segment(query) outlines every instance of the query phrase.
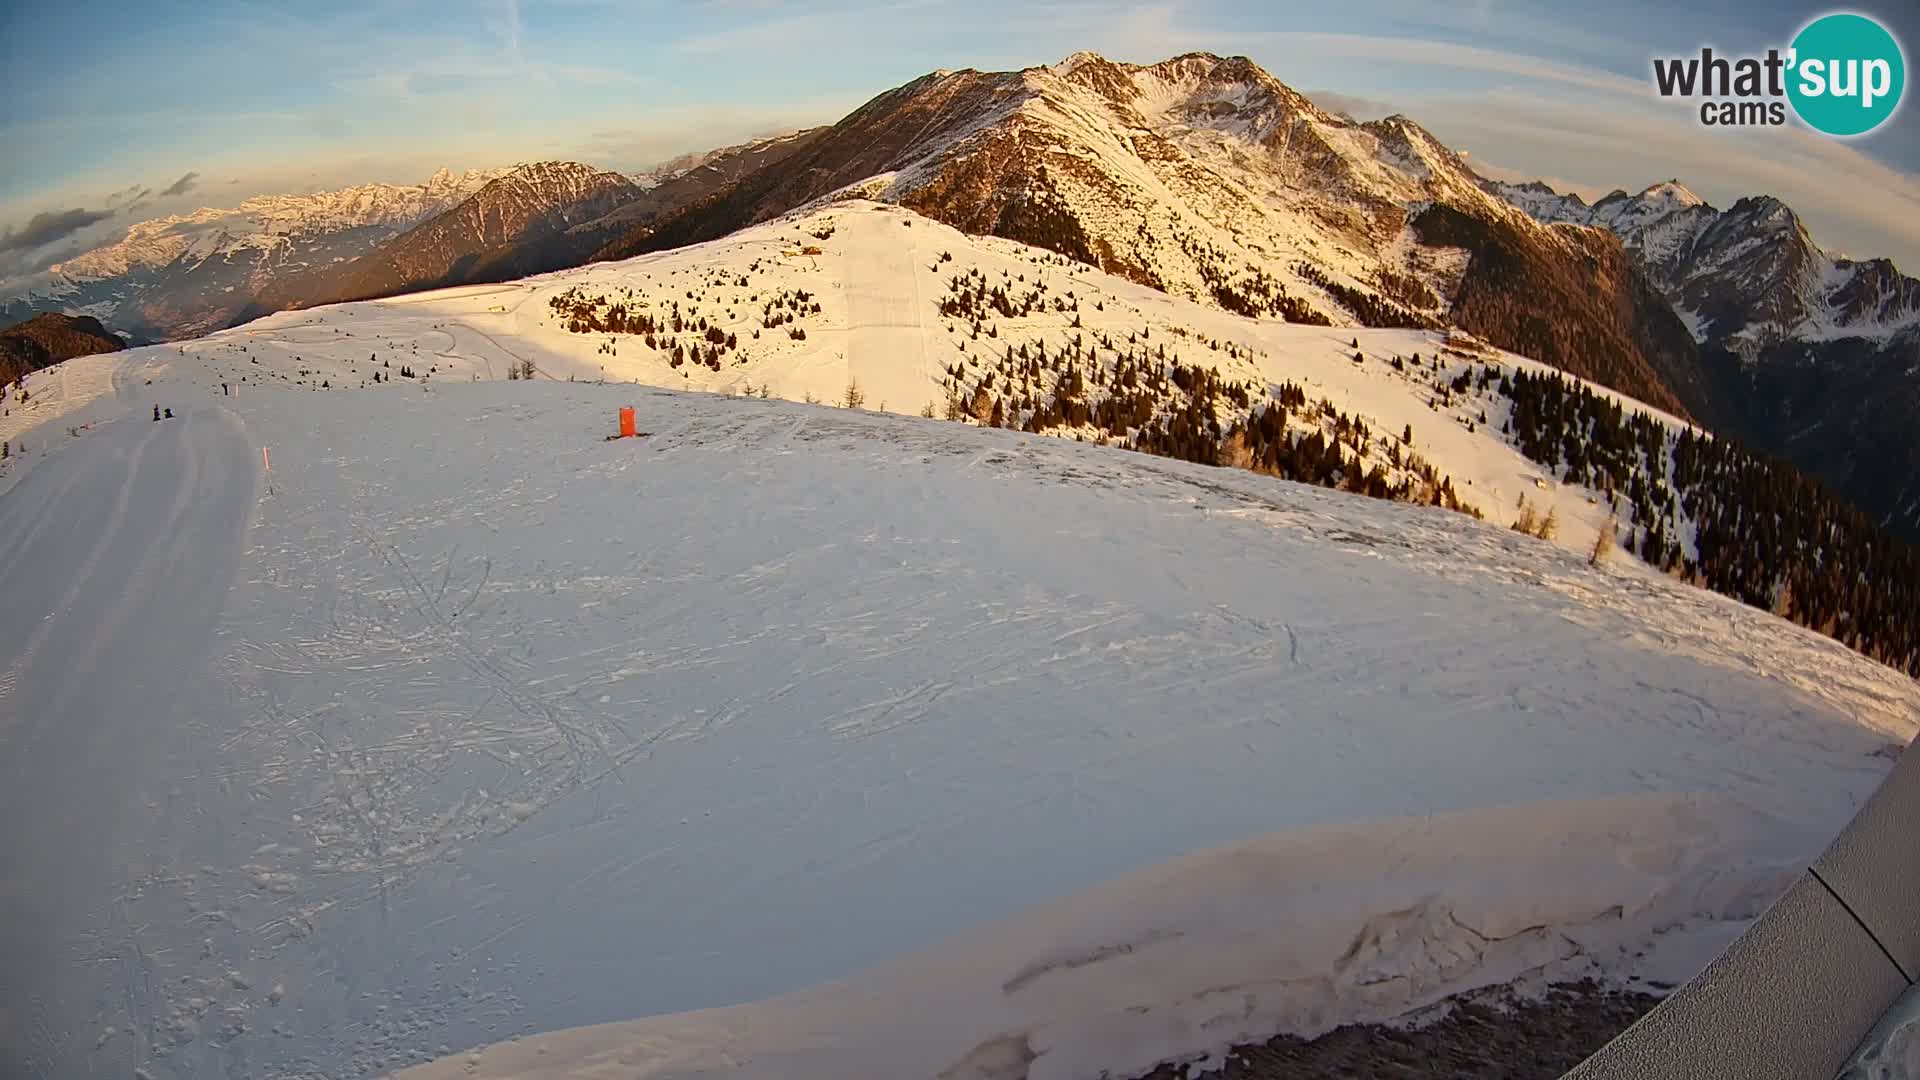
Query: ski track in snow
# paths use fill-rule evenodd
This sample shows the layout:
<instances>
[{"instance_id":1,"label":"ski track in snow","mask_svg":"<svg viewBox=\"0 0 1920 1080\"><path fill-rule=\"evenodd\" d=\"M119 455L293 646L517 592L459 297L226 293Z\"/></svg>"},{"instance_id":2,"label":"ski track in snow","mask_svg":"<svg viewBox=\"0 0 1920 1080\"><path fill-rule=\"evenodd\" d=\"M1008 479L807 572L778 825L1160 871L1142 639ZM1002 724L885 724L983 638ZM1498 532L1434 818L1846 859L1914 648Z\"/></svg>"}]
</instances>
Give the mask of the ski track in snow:
<instances>
[{"instance_id":1,"label":"ski track in snow","mask_svg":"<svg viewBox=\"0 0 1920 1080\"><path fill-rule=\"evenodd\" d=\"M0 813L10 824L0 845L0 862L10 868L0 904L0 1041L45 1075L73 1075L77 1062L69 1056L74 1007L114 1008L122 1028L144 1032L155 1022L156 989L137 959L163 944L121 918L126 908L99 903L128 887L124 872L144 859L137 837L145 816L190 813L190 796L152 770L153 755L191 738L190 687L237 567L255 486L249 446L229 415L204 404L160 425L129 417L65 450L56 467L33 474L8 495L0 521L0 589L9 613L0 630L9 691L0 698Z\"/></svg>"},{"instance_id":2,"label":"ski track in snow","mask_svg":"<svg viewBox=\"0 0 1920 1080\"><path fill-rule=\"evenodd\" d=\"M46 826L12 831L0 949L0 1039L24 1049L25 1075L359 1077L534 1031L741 1004L874 969L849 983L753 1009L552 1037L557 1074L607 1051L654 1076L730 1060L793 1076L1034 1058L1033 1076L1082 1074L1357 1015L1390 1016L1451 990L1547 971L1649 978L1660 939L1725 941L1851 814L1920 718L1914 683L1805 630L1620 560L1595 570L1578 554L1459 516L1055 439L791 403L562 382L468 384L524 352L550 374L589 370L512 329L548 292L494 286L286 316L197 342L78 362L89 383L35 415L34 453L0 492L0 809ZM807 283L848 333L798 351L794 369L830 393L849 373L905 411L938 358L885 367L923 318L885 285L933 256L907 245L908 266ZM320 366L338 383L372 352L442 366L433 381L344 394L216 385L232 373ZM1281 872L1235 877L1244 858L1184 854L1249 842L1293 852ZM537 1072L525 1040L472 1059L485 1075ZM840 219L855 250L878 246L903 213ZM636 405L645 439L602 442L619 405ZM1391 384L1338 356L1326 377ZM1473 847L1483 832L1552 871ZM180 418L149 423L156 399Z\"/></svg>"},{"instance_id":3,"label":"ski track in snow","mask_svg":"<svg viewBox=\"0 0 1920 1080\"><path fill-rule=\"evenodd\" d=\"M934 311L922 298L921 252L915 242L916 230L902 225L907 215L856 213L835 225L852 231L847 244L864 255L843 259L843 273L846 283L848 380L860 384L871 406L878 407L891 389L896 412L917 408L921 401L905 396L924 389L924 381L916 377L927 368L925 342L930 331L923 320ZM911 358L913 363L901 364L901 358ZM870 251L882 257L864 257Z\"/></svg>"}]
</instances>

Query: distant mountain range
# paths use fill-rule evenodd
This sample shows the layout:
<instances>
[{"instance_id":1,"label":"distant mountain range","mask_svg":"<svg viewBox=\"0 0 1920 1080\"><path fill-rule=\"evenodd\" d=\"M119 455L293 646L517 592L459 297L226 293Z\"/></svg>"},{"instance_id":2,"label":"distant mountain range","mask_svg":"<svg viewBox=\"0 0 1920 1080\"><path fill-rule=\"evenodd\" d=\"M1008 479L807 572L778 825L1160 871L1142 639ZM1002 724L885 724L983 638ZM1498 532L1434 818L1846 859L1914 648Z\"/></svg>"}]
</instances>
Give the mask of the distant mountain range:
<instances>
[{"instance_id":1,"label":"distant mountain range","mask_svg":"<svg viewBox=\"0 0 1920 1080\"><path fill-rule=\"evenodd\" d=\"M676 159L634 178L573 162L552 161L519 166L495 178L460 203L383 242L355 260L280 277L262 289L242 319L273 311L458 285L502 281L580 264L615 237L777 160L804 144L808 133L795 133Z\"/></svg>"},{"instance_id":2,"label":"distant mountain range","mask_svg":"<svg viewBox=\"0 0 1920 1080\"><path fill-rule=\"evenodd\" d=\"M1487 186L1541 221L1599 228L1615 234L1686 323L1701 347L1700 378L1674 387L1691 412L1714 429L1795 462L1910 539L1920 538L1920 443L1909 434L1913 416L1920 415L1920 280L1905 276L1888 259L1855 260L1824 253L1794 211L1773 197L1747 197L1720 211L1674 180L1633 195L1618 190L1591 205L1541 184Z\"/></svg>"},{"instance_id":3,"label":"distant mountain range","mask_svg":"<svg viewBox=\"0 0 1920 1080\"><path fill-rule=\"evenodd\" d=\"M0 320L17 321L46 310L89 315L141 342L192 338L271 311L460 284L506 280L582 262L606 243L666 211L699 198L803 146L808 133L800 132L684 156L632 177L573 162L544 162L455 174L443 169L421 185L370 184L332 192L254 197L233 208L212 208L135 223L120 240L58 264L0 300Z\"/></svg>"},{"instance_id":4,"label":"distant mountain range","mask_svg":"<svg viewBox=\"0 0 1920 1080\"><path fill-rule=\"evenodd\" d=\"M353 260L278 277L264 286L241 319L274 311L476 282L506 280L577 263L593 250L593 242L569 231L635 200L643 190L625 176L574 162L543 162L518 166L492 179L465 200L415 225Z\"/></svg>"},{"instance_id":5,"label":"distant mountain range","mask_svg":"<svg viewBox=\"0 0 1920 1080\"><path fill-rule=\"evenodd\" d=\"M1578 195L1560 195L1541 182L1519 185L1488 182L1487 187L1542 222L1596 226L1612 231L1637 258L1699 339L1752 357L1782 341L1858 337L1882 341L1920 325L1920 281L1900 274L1888 259L1860 261L1828 255L1817 246L1801 219L1785 204L1767 195L1742 199L1724 212L1713 207L1675 180L1651 186L1637 195L1617 190L1589 207Z\"/></svg>"},{"instance_id":6,"label":"distant mountain range","mask_svg":"<svg viewBox=\"0 0 1920 1080\"><path fill-rule=\"evenodd\" d=\"M421 185L372 184L316 194L259 196L227 209L210 208L138 222L121 240L60 263L18 293L0 298L0 321L17 321L47 310L92 316L139 342L197 336L229 325L263 287L281 277L353 259L427 218L460 204L499 173L472 171L456 175L443 169Z\"/></svg>"},{"instance_id":7,"label":"distant mountain range","mask_svg":"<svg viewBox=\"0 0 1920 1080\"><path fill-rule=\"evenodd\" d=\"M675 159L637 176L561 161L435 177L419 187L372 186L319 195L250 200L240 208L141 223L121 242L63 263L37 291L0 302L0 316L50 308L93 315L139 339L190 336L274 310L514 277L705 241L813 204L857 195L899 204L963 230L1034 244L1156 288L1243 315L1340 326L1458 327L1794 461L1906 536L1920 537L1920 451L1903 426L1920 402L1920 285L1884 260L1855 261L1823 253L1790 207L1764 196L1716 210L1675 181L1588 203L1540 184L1493 183L1406 116L1361 122L1322 109L1245 58L1196 53L1138 66L1082 52L1057 64L1010 72L938 71L879 95L833 125Z\"/></svg>"}]
</instances>

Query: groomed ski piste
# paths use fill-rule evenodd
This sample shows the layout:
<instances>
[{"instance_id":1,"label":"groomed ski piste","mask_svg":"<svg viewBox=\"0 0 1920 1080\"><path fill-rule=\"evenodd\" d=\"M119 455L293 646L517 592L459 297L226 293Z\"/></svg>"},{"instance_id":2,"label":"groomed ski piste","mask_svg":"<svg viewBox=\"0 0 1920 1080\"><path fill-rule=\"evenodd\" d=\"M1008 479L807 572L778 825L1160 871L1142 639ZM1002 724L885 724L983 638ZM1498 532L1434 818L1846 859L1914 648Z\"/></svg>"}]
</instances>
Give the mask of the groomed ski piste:
<instances>
[{"instance_id":1,"label":"groomed ski piste","mask_svg":"<svg viewBox=\"0 0 1920 1080\"><path fill-rule=\"evenodd\" d=\"M9 874L0 897L0 1037L27 1076L417 1076L1121 1077L1172 1059L1212 1065L1234 1043L1407 1015L1465 989L1591 976L1657 991L1687 978L1763 909L1851 816L1920 724L1915 683L1820 636L1619 557L1591 567L1584 552L1605 512L1479 427L1470 432L1377 358L1441 347L1437 334L1257 324L871 204L849 202L676 252L511 283L278 315L197 341L76 360L30 377L31 401L0 420L14 453L0 485L0 801ZM960 348L937 307L944 279L964 269L1058 277L1089 333L1171 329L1238 342L1263 379L1296 381L1414 443L1489 520L1051 437L919 417ZM804 339L765 327L759 302L734 298L741 346L715 371L565 328L552 301L573 289L686 296L705 276L761 296L809 292ZM1568 522L1558 545L1507 530L1503 517L1521 492L1548 501ZM634 406L644 438L606 442L619 407ZM868 409L804 403L837 400L855 380Z\"/></svg>"}]
</instances>

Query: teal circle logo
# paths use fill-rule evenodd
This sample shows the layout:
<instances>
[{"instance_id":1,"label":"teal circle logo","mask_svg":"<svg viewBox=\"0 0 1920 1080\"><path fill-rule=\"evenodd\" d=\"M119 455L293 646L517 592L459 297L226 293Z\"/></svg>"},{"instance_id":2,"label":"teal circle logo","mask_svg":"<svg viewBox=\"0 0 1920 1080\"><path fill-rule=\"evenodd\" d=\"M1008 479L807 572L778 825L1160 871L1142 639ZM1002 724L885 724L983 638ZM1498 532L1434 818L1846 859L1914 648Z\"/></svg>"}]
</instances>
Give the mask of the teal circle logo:
<instances>
[{"instance_id":1,"label":"teal circle logo","mask_svg":"<svg viewBox=\"0 0 1920 1080\"><path fill-rule=\"evenodd\" d=\"M1793 109L1806 124L1825 134L1845 137L1868 133L1889 119L1898 108L1904 91L1905 64L1903 52L1893 35L1873 19L1853 13L1836 13L1819 17L1805 26L1793 40L1787 91Z\"/></svg>"}]
</instances>

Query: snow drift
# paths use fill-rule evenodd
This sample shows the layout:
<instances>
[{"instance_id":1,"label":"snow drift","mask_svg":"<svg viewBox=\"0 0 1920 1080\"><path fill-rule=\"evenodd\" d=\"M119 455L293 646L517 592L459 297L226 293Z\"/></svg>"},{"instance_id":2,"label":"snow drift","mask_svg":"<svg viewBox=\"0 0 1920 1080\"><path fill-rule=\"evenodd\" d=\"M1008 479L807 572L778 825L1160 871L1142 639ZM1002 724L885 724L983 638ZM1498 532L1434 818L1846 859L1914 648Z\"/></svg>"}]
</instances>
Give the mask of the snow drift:
<instances>
[{"instance_id":1,"label":"snow drift","mask_svg":"<svg viewBox=\"0 0 1920 1080\"><path fill-rule=\"evenodd\" d=\"M1456 992L1494 983L1655 969L1644 953L1664 946L1668 962L1699 965L1726 939L1700 927L1755 916L1801 870L1794 854L1807 840L1779 822L1720 799L1657 795L1482 809L1435 816L1310 828L1174 859L829 985L750 1005L531 1036L402 1072L404 1078L623 1076L633 1078L712 1076L790 1080L922 1076L1051 1080L1142 1074L1165 1060L1208 1059L1279 1030L1313 1036L1339 1024L1392 1019Z\"/></svg>"}]
</instances>

